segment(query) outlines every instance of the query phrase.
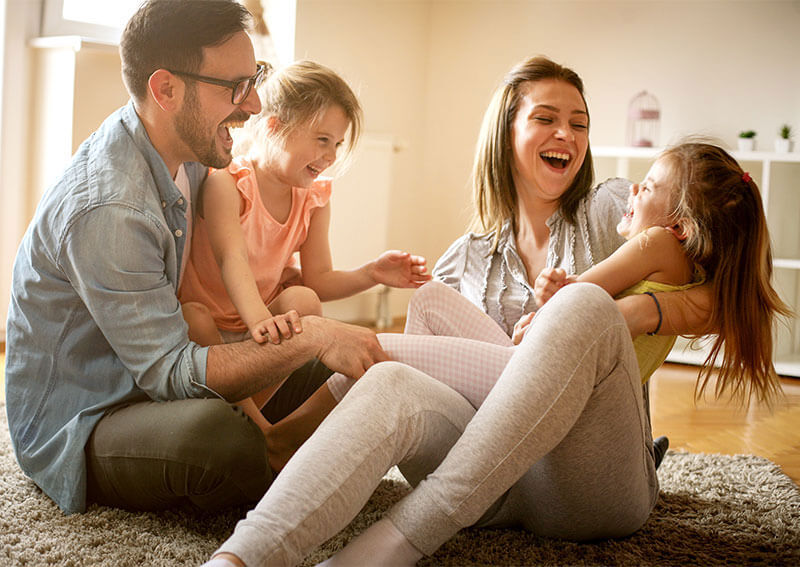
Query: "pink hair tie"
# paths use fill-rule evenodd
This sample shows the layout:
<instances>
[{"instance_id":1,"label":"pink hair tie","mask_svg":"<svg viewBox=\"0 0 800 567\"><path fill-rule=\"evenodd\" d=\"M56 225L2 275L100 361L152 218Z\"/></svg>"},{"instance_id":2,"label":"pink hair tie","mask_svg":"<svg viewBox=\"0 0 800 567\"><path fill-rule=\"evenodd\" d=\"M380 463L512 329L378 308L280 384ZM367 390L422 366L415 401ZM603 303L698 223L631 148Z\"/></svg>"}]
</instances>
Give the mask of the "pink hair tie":
<instances>
[{"instance_id":1,"label":"pink hair tie","mask_svg":"<svg viewBox=\"0 0 800 567\"><path fill-rule=\"evenodd\" d=\"M748 172L744 172L742 176L742 180L747 183L748 183L753 180Z\"/></svg>"}]
</instances>

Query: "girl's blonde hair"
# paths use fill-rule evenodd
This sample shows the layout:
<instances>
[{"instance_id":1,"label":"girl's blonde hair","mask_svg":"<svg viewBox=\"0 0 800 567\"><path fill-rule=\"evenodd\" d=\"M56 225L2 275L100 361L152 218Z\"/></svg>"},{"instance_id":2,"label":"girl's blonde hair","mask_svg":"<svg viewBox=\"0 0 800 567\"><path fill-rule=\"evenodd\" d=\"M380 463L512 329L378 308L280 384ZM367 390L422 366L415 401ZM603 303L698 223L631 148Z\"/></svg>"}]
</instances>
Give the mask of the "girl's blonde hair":
<instances>
[{"instance_id":1,"label":"girl's blonde hair","mask_svg":"<svg viewBox=\"0 0 800 567\"><path fill-rule=\"evenodd\" d=\"M344 153L340 162L348 162L362 132L363 112L357 97L347 83L335 72L326 66L310 60L300 60L280 69L271 72L258 91L262 104L262 112L245 122L243 136L236 142L235 154L262 153L270 160L283 149L287 138L293 130L307 123L315 124L329 107L336 106L341 107L350 123L345 143ZM277 119L277 128L270 129L269 121L273 117Z\"/></svg>"},{"instance_id":2,"label":"girl's blonde hair","mask_svg":"<svg viewBox=\"0 0 800 567\"><path fill-rule=\"evenodd\" d=\"M494 232L496 246L502 227L507 220L511 220L516 232L517 196L512 176L513 150L511 144L512 127L526 84L544 80L556 80L565 82L576 88L587 108L582 80L574 71L542 56L535 56L515 65L495 92L484 116L477 144L472 173L473 198L475 210L472 229L484 233ZM574 223L579 203L590 191L593 181L593 159L588 145L585 159L572 184L560 199L560 210L568 222Z\"/></svg>"},{"instance_id":3,"label":"girl's blonde hair","mask_svg":"<svg viewBox=\"0 0 800 567\"><path fill-rule=\"evenodd\" d=\"M721 356L722 360L715 387L715 394L718 399L727 389L734 400L746 404L754 394L759 401L769 404L781 393L780 383L773 365L773 333L776 315L790 316L791 312L771 285L772 259L768 229L759 190L756 184L732 157L718 146L699 142L688 142L666 149L658 159L663 161L678 198L675 216L686 238L684 244L688 257L705 269L713 290L711 324L718 334L701 372L695 393L698 398L703 395L712 375L712 364Z\"/></svg>"}]
</instances>

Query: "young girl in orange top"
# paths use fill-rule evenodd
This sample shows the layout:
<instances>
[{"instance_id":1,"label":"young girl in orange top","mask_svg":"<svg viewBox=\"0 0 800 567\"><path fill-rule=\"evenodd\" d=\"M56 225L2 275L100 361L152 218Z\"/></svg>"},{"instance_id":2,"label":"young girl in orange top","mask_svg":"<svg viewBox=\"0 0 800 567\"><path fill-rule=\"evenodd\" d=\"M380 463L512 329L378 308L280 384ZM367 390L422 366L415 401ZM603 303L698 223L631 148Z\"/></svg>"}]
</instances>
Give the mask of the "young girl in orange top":
<instances>
[{"instance_id":1,"label":"young girl in orange top","mask_svg":"<svg viewBox=\"0 0 800 567\"><path fill-rule=\"evenodd\" d=\"M213 171L203 186L193 234L192 247L179 294L191 339L203 346L247 339L276 342L302 331L299 316L321 314L321 302L350 296L378 284L400 287L417 287L428 280L424 258L392 250L352 271L333 270L328 238L331 180L318 177L336 161L339 148L347 141L345 153L350 154L360 135L362 116L360 104L346 82L330 69L310 61L299 61L271 74L259 91L264 110L246 123L244 134L251 141L247 152L234 159L228 169ZM269 426L257 407L267 400L273 389L241 404L263 431ZM294 259L297 251L300 257L299 267Z\"/></svg>"}]
</instances>

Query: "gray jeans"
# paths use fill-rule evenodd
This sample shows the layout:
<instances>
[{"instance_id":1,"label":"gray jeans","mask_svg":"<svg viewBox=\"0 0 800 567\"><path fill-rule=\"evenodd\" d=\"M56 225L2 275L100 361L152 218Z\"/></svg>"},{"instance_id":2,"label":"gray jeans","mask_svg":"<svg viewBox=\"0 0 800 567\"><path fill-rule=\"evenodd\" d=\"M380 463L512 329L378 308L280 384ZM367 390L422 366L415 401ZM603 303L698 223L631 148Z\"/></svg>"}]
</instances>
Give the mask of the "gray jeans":
<instances>
[{"instance_id":1,"label":"gray jeans","mask_svg":"<svg viewBox=\"0 0 800 567\"><path fill-rule=\"evenodd\" d=\"M658 485L653 462L650 426L630 334L612 299L598 286L574 283L556 294L537 315L533 325L482 405L476 410L454 390L411 368L394 362L376 365L358 382L289 463L256 508L239 525L219 550L237 554L248 566L296 564L315 547L345 527L360 510L388 469L396 463L415 489L388 512L392 521L417 548L429 555L462 528L469 526L521 526L537 534L579 540L620 537L634 532L644 523L656 502Z\"/></svg>"},{"instance_id":2,"label":"gray jeans","mask_svg":"<svg viewBox=\"0 0 800 567\"><path fill-rule=\"evenodd\" d=\"M268 463L264 437L260 430L239 408L219 399L190 399L165 402L142 402L112 408L97 424L85 448L87 463L87 502L134 510L155 510L186 505L204 510L214 510L257 502L274 478ZM263 412L269 421L276 422L296 408L330 376L331 371L314 359L294 372L265 407Z\"/></svg>"}]
</instances>

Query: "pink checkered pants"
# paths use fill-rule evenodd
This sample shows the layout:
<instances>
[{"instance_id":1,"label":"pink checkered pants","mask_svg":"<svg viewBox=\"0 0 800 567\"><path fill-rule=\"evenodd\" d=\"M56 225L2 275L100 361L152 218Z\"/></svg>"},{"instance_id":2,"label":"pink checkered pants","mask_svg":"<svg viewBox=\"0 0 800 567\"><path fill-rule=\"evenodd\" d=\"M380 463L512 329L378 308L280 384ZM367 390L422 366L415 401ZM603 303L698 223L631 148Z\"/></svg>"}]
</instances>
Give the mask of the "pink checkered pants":
<instances>
[{"instance_id":1,"label":"pink checkered pants","mask_svg":"<svg viewBox=\"0 0 800 567\"><path fill-rule=\"evenodd\" d=\"M383 348L393 360L407 364L425 373L456 390L476 408L480 406L508 362L515 349L511 340L496 322L454 289L436 281L426 284L416 291L409 303L405 334L379 334L378 338ZM336 372L327 382L328 388L338 402L356 381Z\"/></svg>"}]
</instances>

